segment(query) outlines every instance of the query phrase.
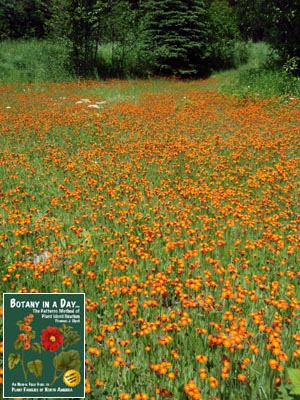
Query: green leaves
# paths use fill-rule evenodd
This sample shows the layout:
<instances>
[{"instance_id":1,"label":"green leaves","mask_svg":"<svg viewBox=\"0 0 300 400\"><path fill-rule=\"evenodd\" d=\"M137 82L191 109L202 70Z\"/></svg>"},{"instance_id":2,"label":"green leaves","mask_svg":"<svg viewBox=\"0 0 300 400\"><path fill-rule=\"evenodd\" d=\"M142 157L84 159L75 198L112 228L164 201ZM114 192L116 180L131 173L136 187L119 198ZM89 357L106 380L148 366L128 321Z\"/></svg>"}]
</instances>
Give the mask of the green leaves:
<instances>
[{"instance_id":1,"label":"green leaves","mask_svg":"<svg viewBox=\"0 0 300 400\"><path fill-rule=\"evenodd\" d=\"M66 352L62 352L54 358L53 362L55 369L63 371L65 370L72 369L79 370L81 364L79 352L75 350L71 350Z\"/></svg>"},{"instance_id":2,"label":"green leaves","mask_svg":"<svg viewBox=\"0 0 300 400\"><path fill-rule=\"evenodd\" d=\"M291 394L296 395L300 395L300 371L299 369L287 368L288 376L292 384L293 388L291 392Z\"/></svg>"},{"instance_id":3,"label":"green leaves","mask_svg":"<svg viewBox=\"0 0 300 400\"><path fill-rule=\"evenodd\" d=\"M37 359L36 360L30 361L27 363L27 367L30 372L37 377L38 377L42 376L43 366L43 364L41 360ZM11 353L8 357L8 368L11 369L18 365L21 360L21 358L20 354L15 354Z\"/></svg>"},{"instance_id":4,"label":"green leaves","mask_svg":"<svg viewBox=\"0 0 300 400\"><path fill-rule=\"evenodd\" d=\"M24 341L22 340L18 340L18 339L14 342L14 346L15 350L18 350L22 348L24 343Z\"/></svg>"},{"instance_id":5,"label":"green leaves","mask_svg":"<svg viewBox=\"0 0 300 400\"><path fill-rule=\"evenodd\" d=\"M77 331L71 331L65 336L64 343L66 345L72 345L76 343L80 340L80 336Z\"/></svg>"},{"instance_id":6,"label":"green leaves","mask_svg":"<svg viewBox=\"0 0 300 400\"><path fill-rule=\"evenodd\" d=\"M78 342L80 339L81 338L77 331L74 331L72 327L65 324L62 324L61 328L60 329L64 336L64 346L69 346L74 344Z\"/></svg>"},{"instance_id":7,"label":"green leaves","mask_svg":"<svg viewBox=\"0 0 300 400\"><path fill-rule=\"evenodd\" d=\"M36 342L34 343L33 343L31 347L33 351L40 353L41 353L42 349L40 343Z\"/></svg>"},{"instance_id":8,"label":"green leaves","mask_svg":"<svg viewBox=\"0 0 300 400\"><path fill-rule=\"evenodd\" d=\"M8 357L8 365L9 369L13 369L20 361L20 356L19 354L15 354L11 353Z\"/></svg>"},{"instance_id":9,"label":"green leaves","mask_svg":"<svg viewBox=\"0 0 300 400\"><path fill-rule=\"evenodd\" d=\"M28 370L34 375L37 377L41 377L42 375L43 368L43 364L41 360L37 359L38 360L31 361L27 363Z\"/></svg>"}]
</instances>

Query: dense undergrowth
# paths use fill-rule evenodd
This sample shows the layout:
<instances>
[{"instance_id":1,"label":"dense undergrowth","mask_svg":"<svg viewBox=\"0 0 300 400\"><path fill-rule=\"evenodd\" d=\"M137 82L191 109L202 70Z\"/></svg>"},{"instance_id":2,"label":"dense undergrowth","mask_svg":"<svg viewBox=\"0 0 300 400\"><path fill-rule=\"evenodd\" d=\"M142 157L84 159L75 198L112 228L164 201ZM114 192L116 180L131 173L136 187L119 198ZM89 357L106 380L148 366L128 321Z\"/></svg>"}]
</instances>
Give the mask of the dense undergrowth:
<instances>
[{"instance_id":1,"label":"dense undergrowth","mask_svg":"<svg viewBox=\"0 0 300 400\"><path fill-rule=\"evenodd\" d=\"M279 58L276 52L269 47L266 43L248 43L248 55L247 62L235 69L218 74L221 83L220 90L236 97L249 97L253 98L262 97L290 97L294 96L299 97L300 93L300 78L294 74L298 67L298 60L294 59L290 59L281 67L279 63Z\"/></svg>"}]
</instances>

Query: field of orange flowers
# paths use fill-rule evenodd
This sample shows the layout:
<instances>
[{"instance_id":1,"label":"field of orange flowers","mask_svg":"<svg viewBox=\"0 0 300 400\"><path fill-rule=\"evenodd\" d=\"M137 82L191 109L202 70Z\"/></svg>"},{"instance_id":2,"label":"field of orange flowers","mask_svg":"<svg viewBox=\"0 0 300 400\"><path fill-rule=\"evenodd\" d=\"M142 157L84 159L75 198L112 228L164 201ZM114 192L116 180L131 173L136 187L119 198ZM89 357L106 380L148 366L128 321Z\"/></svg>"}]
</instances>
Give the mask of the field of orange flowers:
<instances>
[{"instance_id":1,"label":"field of orange flowers","mask_svg":"<svg viewBox=\"0 0 300 400\"><path fill-rule=\"evenodd\" d=\"M300 102L288 98L283 101L234 99L207 88L207 83L166 81L130 82L109 81L64 84L1 86L0 107L0 218L1 292L86 292L86 399L139 400L161 399L222 400L275 399L291 386L286 370L300 368L300 184Z\"/></svg>"}]
</instances>

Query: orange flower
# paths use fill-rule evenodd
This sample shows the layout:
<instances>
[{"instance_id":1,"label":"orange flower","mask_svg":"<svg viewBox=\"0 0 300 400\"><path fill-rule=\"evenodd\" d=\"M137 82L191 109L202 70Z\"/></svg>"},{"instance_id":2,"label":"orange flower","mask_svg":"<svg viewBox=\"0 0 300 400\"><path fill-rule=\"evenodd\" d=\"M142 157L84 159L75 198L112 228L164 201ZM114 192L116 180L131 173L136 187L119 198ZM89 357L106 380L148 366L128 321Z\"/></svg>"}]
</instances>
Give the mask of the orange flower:
<instances>
[{"instance_id":1,"label":"orange flower","mask_svg":"<svg viewBox=\"0 0 300 400\"><path fill-rule=\"evenodd\" d=\"M89 381L88 378L85 378L85 391L87 394L91 393L91 386Z\"/></svg>"},{"instance_id":2,"label":"orange flower","mask_svg":"<svg viewBox=\"0 0 300 400\"><path fill-rule=\"evenodd\" d=\"M134 400L148 400L148 395L145 393L139 393L135 395Z\"/></svg>"},{"instance_id":3,"label":"orange flower","mask_svg":"<svg viewBox=\"0 0 300 400\"><path fill-rule=\"evenodd\" d=\"M127 393L120 393L119 395L119 399L122 400L130 400L131 398L131 396Z\"/></svg>"},{"instance_id":4,"label":"orange flower","mask_svg":"<svg viewBox=\"0 0 300 400\"><path fill-rule=\"evenodd\" d=\"M204 380L206 379L208 375L207 376L207 372L205 368L201 368L199 371L199 373L200 379Z\"/></svg>"},{"instance_id":5,"label":"orange flower","mask_svg":"<svg viewBox=\"0 0 300 400\"><path fill-rule=\"evenodd\" d=\"M94 347L90 347L88 350L89 353L94 355L99 356L101 355L101 350L98 348Z\"/></svg>"},{"instance_id":6,"label":"orange flower","mask_svg":"<svg viewBox=\"0 0 300 400\"><path fill-rule=\"evenodd\" d=\"M202 400L201 392L198 388L193 380L191 380L186 384L184 386L184 391L187 397L191 399L192 400Z\"/></svg>"},{"instance_id":7,"label":"orange flower","mask_svg":"<svg viewBox=\"0 0 300 400\"><path fill-rule=\"evenodd\" d=\"M277 360L273 359L270 359L268 362L270 368L274 370L283 371L283 366L278 363Z\"/></svg>"},{"instance_id":8,"label":"orange flower","mask_svg":"<svg viewBox=\"0 0 300 400\"><path fill-rule=\"evenodd\" d=\"M211 388L216 388L219 384L218 380L215 377L211 376L207 379L209 380L209 384Z\"/></svg>"},{"instance_id":9,"label":"orange flower","mask_svg":"<svg viewBox=\"0 0 300 400\"><path fill-rule=\"evenodd\" d=\"M206 363L208 361L208 357L203 355L198 355L197 354L196 359L199 363Z\"/></svg>"}]
</instances>

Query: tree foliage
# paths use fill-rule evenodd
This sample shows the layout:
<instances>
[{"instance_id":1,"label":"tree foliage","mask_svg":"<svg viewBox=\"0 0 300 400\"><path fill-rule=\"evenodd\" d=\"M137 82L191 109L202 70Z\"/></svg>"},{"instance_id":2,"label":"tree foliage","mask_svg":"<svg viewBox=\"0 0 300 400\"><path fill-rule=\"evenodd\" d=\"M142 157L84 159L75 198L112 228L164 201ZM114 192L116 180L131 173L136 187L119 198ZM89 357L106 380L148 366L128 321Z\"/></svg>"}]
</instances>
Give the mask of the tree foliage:
<instances>
[{"instance_id":1,"label":"tree foliage","mask_svg":"<svg viewBox=\"0 0 300 400\"><path fill-rule=\"evenodd\" d=\"M41 38L45 36L45 24L49 17L49 8L50 0L0 0L0 37L3 39L9 39L31 37Z\"/></svg>"},{"instance_id":2,"label":"tree foliage","mask_svg":"<svg viewBox=\"0 0 300 400\"><path fill-rule=\"evenodd\" d=\"M282 62L292 63L294 71L300 73L300 9L298 0L242 0L231 0L230 2L237 15L241 34L244 39L256 41L264 40L271 44L277 51L281 57Z\"/></svg>"},{"instance_id":3,"label":"tree foliage","mask_svg":"<svg viewBox=\"0 0 300 400\"><path fill-rule=\"evenodd\" d=\"M237 19L235 12L230 6L227 0L213 0L209 8L209 21L210 19L208 41L210 48L209 64L212 69L224 69L233 67L234 63L234 57L235 45L238 40L240 40L240 36L238 28Z\"/></svg>"},{"instance_id":4,"label":"tree foliage","mask_svg":"<svg viewBox=\"0 0 300 400\"><path fill-rule=\"evenodd\" d=\"M300 73L300 6L298 0L291 0L287 1L281 0L275 1L266 1L266 18L268 30L268 40L279 52L284 62L289 62L292 58L295 64L294 71Z\"/></svg>"},{"instance_id":5,"label":"tree foliage","mask_svg":"<svg viewBox=\"0 0 300 400\"><path fill-rule=\"evenodd\" d=\"M298 0L114 0L0 0L0 40L25 38L43 38L63 41L65 46L70 49L70 60L76 74L85 76L93 75L96 69L105 62L111 73L118 76L137 75L141 73L164 75L187 76L203 76L213 69L224 69L233 65L235 43L240 40L267 41L276 49L283 60L293 72L300 70L300 9ZM111 58L99 63L99 50L102 46L111 46Z\"/></svg>"},{"instance_id":6,"label":"tree foliage","mask_svg":"<svg viewBox=\"0 0 300 400\"><path fill-rule=\"evenodd\" d=\"M145 6L145 41L146 49L152 56L154 72L163 75L173 75L186 76L204 74L208 71L207 58L208 60L208 45L207 41L208 35L208 8L205 2L200 0L192 0L188 1L176 0L149 0Z\"/></svg>"},{"instance_id":7,"label":"tree foliage","mask_svg":"<svg viewBox=\"0 0 300 400\"><path fill-rule=\"evenodd\" d=\"M111 57L108 61L110 72L119 77L123 77L132 74L139 75L137 68L142 67L141 57L141 40L142 24L141 11L138 1L113 0L109 2L109 7L105 11L105 17L100 27L101 31L102 44L111 46Z\"/></svg>"},{"instance_id":8,"label":"tree foliage","mask_svg":"<svg viewBox=\"0 0 300 400\"><path fill-rule=\"evenodd\" d=\"M231 0L229 3L236 14L240 33L244 40L252 40L255 42L264 40L266 35L266 22L265 18L266 14L266 2L269 0Z\"/></svg>"},{"instance_id":9,"label":"tree foliage","mask_svg":"<svg viewBox=\"0 0 300 400\"><path fill-rule=\"evenodd\" d=\"M75 73L81 76L92 75L96 65L97 50L100 37L100 28L102 20L102 15L107 2L96 0L52 0L51 9L51 17L48 23L48 32L51 37L57 39L67 39L71 47L71 56L74 67Z\"/></svg>"}]
</instances>

